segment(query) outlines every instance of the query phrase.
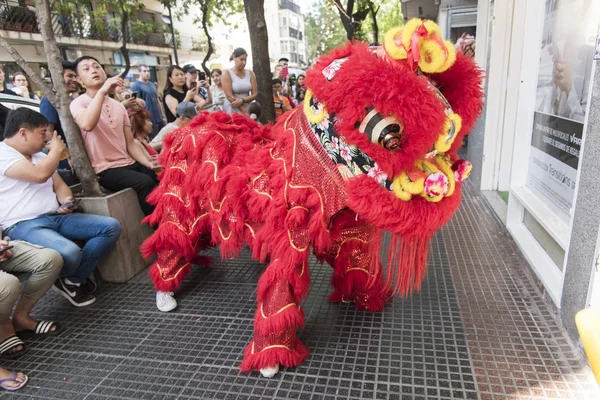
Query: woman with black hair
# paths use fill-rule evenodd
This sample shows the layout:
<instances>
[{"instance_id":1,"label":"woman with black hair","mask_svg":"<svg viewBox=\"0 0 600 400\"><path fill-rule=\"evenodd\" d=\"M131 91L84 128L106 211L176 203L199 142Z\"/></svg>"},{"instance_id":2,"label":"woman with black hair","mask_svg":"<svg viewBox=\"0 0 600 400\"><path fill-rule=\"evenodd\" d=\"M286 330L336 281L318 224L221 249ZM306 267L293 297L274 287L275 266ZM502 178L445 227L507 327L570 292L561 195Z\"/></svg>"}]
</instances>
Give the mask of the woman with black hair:
<instances>
[{"instance_id":1,"label":"woman with black hair","mask_svg":"<svg viewBox=\"0 0 600 400\"><path fill-rule=\"evenodd\" d=\"M231 56L230 60L234 62L234 67L230 69L223 71L222 78L222 85L226 98L224 101L224 110L230 114L237 113L247 114L246 105L254 100L257 96L257 83L255 75L252 71L245 69L247 58L247 52L242 48L236 48Z\"/></svg>"},{"instance_id":2,"label":"woman with black hair","mask_svg":"<svg viewBox=\"0 0 600 400\"><path fill-rule=\"evenodd\" d=\"M163 102L166 118L168 123L175 121L177 117L176 109L178 104L184 101L190 101L196 104L206 102L198 94L198 86L191 88L187 88L185 74L182 68L176 65L172 65L167 71L167 80L163 94Z\"/></svg>"}]
</instances>

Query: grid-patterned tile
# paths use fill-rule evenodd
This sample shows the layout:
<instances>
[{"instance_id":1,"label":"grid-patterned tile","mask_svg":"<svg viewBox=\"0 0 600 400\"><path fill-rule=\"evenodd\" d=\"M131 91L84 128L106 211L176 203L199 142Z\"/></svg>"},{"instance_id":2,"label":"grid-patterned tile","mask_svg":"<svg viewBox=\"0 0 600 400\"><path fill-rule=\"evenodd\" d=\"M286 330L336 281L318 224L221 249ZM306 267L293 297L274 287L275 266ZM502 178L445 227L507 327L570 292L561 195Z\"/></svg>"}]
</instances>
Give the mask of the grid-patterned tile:
<instances>
[{"instance_id":1,"label":"grid-patterned tile","mask_svg":"<svg viewBox=\"0 0 600 400\"><path fill-rule=\"evenodd\" d=\"M458 213L443 230L444 239L459 300L461 312L481 398L486 399L512 398L519 399L571 399L600 398L600 392L584 360L566 336L548 302L540 292L527 263L481 194L467 183L463 203Z\"/></svg>"},{"instance_id":2,"label":"grid-patterned tile","mask_svg":"<svg viewBox=\"0 0 600 400\"><path fill-rule=\"evenodd\" d=\"M326 301L332 270L328 265L318 265L313 257L310 262L312 282L311 292L305 303L306 326L298 335L311 350L311 356L297 369L283 369L275 379L263 379L258 374L244 375L237 370L244 349L252 336L256 283L264 267L250 259L246 250L235 260L220 261L216 249L208 252L216 258L212 266L194 268L178 294L179 308L173 313L162 313L155 309L153 288L145 272L126 284L106 284L102 286L96 304L84 309L75 309L54 293L49 293L34 311L37 316L63 321L68 329L59 337L30 341L31 353L20 361L6 362L5 366L29 372L32 382L19 394L34 398L138 399L203 398L289 398L306 399L337 398L477 398L458 306L458 300L452 284L442 238L439 234L434 241L430 270L420 293L407 299L394 299L382 313L363 312L348 304L331 304ZM57 357L70 363L71 369L62 369L60 378L55 371ZM87 357L94 357L95 362L80 370L74 367Z\"/></svg>"},{"instance_id":3,"label":"grid-patterned tile","mask_svg":"<svg viewBox=\"0 0 600 400\"><path fill-rule=\"evenodd\" d=\"M351 305L326 302L332 269L311 259L312 290L304 305L307 326L298 333L312 353L299 368L283 369L274 379L263 379L257 374L240 374L237 367L252 333L256 283L265 267L250 259L247 250L234 260L221 260L216 249L207 252L215 258L211 267L195 267L177 295L180 306L175 312L162 313L155 309L155 292L145 272L125 284L106 284L101 286L96 305L76 310L55 293L49 293L34 310L35 316L62 321L67 329L60 337L29 341L30 353L18 361L2 361L2 366L27 372L32 382L16 397L71 399L339 399L356 398L381 399L596 398L594 383L579 355L573 348L526 272L527 266L480 196L470 188L465 194L465 203L453 221L432 242L428 273L421 292L406 299L394 299L381 314L358 311Z\"/></svg>"}]
</instances>

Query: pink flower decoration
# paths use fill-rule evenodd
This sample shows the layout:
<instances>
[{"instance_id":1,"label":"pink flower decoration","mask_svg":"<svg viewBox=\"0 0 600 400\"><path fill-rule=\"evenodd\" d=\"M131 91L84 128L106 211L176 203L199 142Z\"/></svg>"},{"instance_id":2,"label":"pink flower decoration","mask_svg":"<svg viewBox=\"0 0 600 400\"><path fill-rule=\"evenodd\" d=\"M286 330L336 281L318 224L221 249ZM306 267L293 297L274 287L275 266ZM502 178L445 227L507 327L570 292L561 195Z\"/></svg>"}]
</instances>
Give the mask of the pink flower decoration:
<instances>
[{"instance_id":1,"label":"pink flower decoration","mask_svg":"<svg viewBox=\"0 0 600 400\"><path fill-rule=\"evenodd\" d=\"M457 161L452 165L452 169L454 172L456 181L461 182L467 179L470 175L472 171L472 165L469 161L461 159Z\"/></svg>"},{"instance_id":2,"label":"pink flower decoration","mask_svg":"<svg viewBox=\"0 0 600 400\"><path fill-rule=\"evenodd\" d=\"M376 162L373 167L369 170L368 175L370 177L376 180L380 184L385 181L388 177L386 173L380 169Z\"/></svg>"},{"instance_id":3,"label":"pink flower decoration","mask_svg":"<svg viewBox=\"0 0 600 400\"><path fill-rule=\"evenodd\" d=\"M441 195L445 195L449 189L449 182L447 177L441 172L436 172L431 174L426 178L424 186L425 192L429 197L437 197Z\"/></svg>"},{"instance_id":4,"label":"pink flower decoration","mask_svg":"<svg viewBox=\"0 0 600 400\"><path fill-rule=\"evenodd\" d=\"M351 152L349 147L347 144L343 143L342 142L339 149L340 155L344 160L348 161L352 160Z\"/></svg>"}]
</instances>

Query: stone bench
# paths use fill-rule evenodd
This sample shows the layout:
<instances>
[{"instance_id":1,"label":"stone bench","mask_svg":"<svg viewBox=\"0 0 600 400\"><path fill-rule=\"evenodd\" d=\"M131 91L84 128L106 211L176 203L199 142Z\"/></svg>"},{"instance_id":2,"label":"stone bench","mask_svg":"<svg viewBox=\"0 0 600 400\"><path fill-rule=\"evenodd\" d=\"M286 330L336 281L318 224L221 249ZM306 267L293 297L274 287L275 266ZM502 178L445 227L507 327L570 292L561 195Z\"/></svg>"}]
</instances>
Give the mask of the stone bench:
<instances>
[{"instance_id":1,"label":"stone bench","mask_svg":"<svg viewBox=\"0 0 600 400\"><path fill-rule=\"evenodd\" d=\"M141 257L140 247L144 240L153 233L153 229L146 224L141 223L144 215L140 207L136 193L133 189L129 188L118 192L108 194L103 197L82 197L80 205L86 213L113 217L121 223L122 231L114 249L107 255L98 267L98 271L102 279L107 282L126 282L147 267L151 263Z\"/></svg>"}]
</instances>

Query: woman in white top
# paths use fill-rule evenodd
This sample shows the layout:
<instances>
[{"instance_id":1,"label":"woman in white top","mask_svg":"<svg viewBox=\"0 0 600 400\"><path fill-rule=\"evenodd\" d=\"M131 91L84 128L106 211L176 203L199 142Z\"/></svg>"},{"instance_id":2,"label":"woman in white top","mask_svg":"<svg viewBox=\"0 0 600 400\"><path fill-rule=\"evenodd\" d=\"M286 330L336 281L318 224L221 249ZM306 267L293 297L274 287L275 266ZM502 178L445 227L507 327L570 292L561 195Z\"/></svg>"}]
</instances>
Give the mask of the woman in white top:
<instances>
[{"instance_id":1,"label":"woman in white top","mask_svg":"<svg viewBox=\"0 0 600 400\"><path fill-rule=\"evenodd\" d=\"M221 78L222 72L220 69L213 69L211 72L211 76L213 83L211 86L211 90L213 107L212 106L211 111L220 111L224 110L224 102L226 99L225 93L223 89L222 84Z\"/></svg>"},{"instance_id":2,"label":"woman in white top","mask_svg":"<svg viewBox=\"0 0 600 400\"><path fill-rule=\"evenodd\" d=\"M234 61L234 67L223 72L222 77L222 86L226 97L224 101L224 110L230 114L235 113L246 114L246 108L245 104L251 103L257 96L257 84L255 74L251 71L245 69L247 58L247 52L242 48L236 48L230 60Z\"/></svg>"}]
</instances>

